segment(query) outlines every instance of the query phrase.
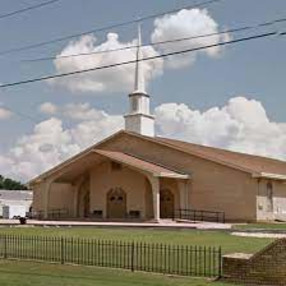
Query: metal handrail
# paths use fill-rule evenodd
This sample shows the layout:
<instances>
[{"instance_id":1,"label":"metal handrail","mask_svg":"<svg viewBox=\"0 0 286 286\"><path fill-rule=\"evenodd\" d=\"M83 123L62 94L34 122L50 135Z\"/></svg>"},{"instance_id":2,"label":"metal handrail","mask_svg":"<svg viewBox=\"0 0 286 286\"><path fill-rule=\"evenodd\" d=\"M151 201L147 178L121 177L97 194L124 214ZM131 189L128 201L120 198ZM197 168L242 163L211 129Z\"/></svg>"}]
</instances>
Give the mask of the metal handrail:
<instances>
[{"instance_id":1,"label":"metal handrail","mask_svg":"<svg viewBox=\"0 0 286 286\"><path fill-rule=\"evenodd\" d=\"M194 221L205 221L212 222L225 223L225 213L222 211L199 210L197 209L177 209L175 212L175 219L182 219Z\"/></svg>"}]
</instances>

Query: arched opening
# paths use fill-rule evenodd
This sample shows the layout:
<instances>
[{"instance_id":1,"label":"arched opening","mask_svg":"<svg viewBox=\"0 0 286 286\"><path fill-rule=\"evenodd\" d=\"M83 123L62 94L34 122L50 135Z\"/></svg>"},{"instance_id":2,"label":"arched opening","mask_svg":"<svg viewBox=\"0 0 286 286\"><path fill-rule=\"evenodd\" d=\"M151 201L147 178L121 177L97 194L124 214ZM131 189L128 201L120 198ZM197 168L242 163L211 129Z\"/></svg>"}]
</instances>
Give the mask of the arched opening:
<instances>
[{"instance_id":1,"label":"arched opening","mask_svg":"<svg viewBox=\"0 0 286 286\"><path fill-rule=\"evenodd\" d=\"M148 219L153 219L154 217L153 200L152 187L149 180L147 178L145 181L145 218Z\"/></svg>"},{"instance_id":2,"label":"arched opening","mask_svg":"<svg viewBox=\"0 0 286 286\"><path fill-rule=\"evenodd\" d=\"M160 192L160 217L163 218L173 218L174 216L174 196L170 189L161 189Z\"/></svg>"},{"instance_id":3,"label":"arched opening","mask_svg":"<svg viewBox=\"0 0 286 286\"><path fill-rule=\"evenodd\" d=\"M125 218L126 214L126 195L125 191L121 188L116 187L109 190L107 194L107 218L114 218L118 219Z\"/></svg>"},{"instance_id":4,"label":"arched opening","mask_svg":"<svg viewBox=\"0 0 286 286\"><path fill-rule=\"evenodd\" d=\"M78 213L79 217L83 217L85 218L89 217L90 211L90 195L89 180L87 177L81 185L80 185L78 193Z\"/></svg>"}]
</instances>

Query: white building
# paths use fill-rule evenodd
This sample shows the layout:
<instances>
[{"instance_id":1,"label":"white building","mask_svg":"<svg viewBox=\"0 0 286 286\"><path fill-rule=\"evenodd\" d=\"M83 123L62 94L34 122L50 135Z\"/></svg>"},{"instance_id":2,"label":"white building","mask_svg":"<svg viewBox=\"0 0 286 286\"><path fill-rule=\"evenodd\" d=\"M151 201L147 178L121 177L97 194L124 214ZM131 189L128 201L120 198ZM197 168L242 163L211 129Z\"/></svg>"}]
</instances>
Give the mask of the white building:
<instances>
[{"instance_id":1,"label":"white building","mask_svg":"<svg viewBox=\"0 0 286 286\"><path fill-rule=\"evenodd\" d=\"M23 209L24 209L25 214L27 211L28 213L31 206L33 197L33 193L32 191L20 190L0 190L0 217L3 217L3 208L8 207L16 211L17 209L19 213L14 215L22 215Z\"/></svg>"}]
</instances>

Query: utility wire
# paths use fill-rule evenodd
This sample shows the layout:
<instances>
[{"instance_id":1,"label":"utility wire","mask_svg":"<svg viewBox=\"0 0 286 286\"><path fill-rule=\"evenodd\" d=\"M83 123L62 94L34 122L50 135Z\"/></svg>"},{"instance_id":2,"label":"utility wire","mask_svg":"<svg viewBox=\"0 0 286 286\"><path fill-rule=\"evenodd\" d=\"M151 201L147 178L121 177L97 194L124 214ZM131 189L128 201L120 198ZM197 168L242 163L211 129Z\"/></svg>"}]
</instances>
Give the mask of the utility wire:
<instances>
[{"instance_id":1,"label":"utility wire","mask_svg":"<svg viewBox=\"0 0 286 286\"><path fill-rule=\"evenodd\" d=\"M21 9L17 10L4 14L0 14L0 20L5 18L9 17L22 13L32 10L36 9L49 5L53 4L62 0L51 0L38 4L34 5Z\"/></svg>"},{"instance_id":2,"label":"utility wire","mask_svg":"<svg viewBox=\"0 0 286 286\"><path fill-rule=\"evenodd\" d=\"M35 62L51 60L55 60L68 58L75 57L92 55L97 54L102 54L112 52L122 51L125 50L134 49L138 47L137 45L131 45L124 47L120 48L107 50L82 53L68 55L56 56L46 57L33 59L21 60L24 62ZM155 42L151 42L147 44L141 45L141 47L152 46L162 45L170 43L178 42L195 39L200 38L209 37L221 34L232 33L245 30L249 28L240 28L238 29L233 29L219 32L206 34L202 35L179 38L171 40L161 41Z\"/></svg>"},{"instance_id":3,"label":"utility wire","mask_svg":"<svg viewBox=\"0 0 286 286\"><path fill-rule=\"evenodd\" d=\"M101 70L115 67L125 65L133 64L137 62L137 59L128 61L117 63L107 65L99 66L92 68L80 70L76 70L71 72L64 73L34 78L16 82L8 83L0 85L0 88L4 88L16 86L25 84L38 82L53 79L74 75L91 72L98 70ZM196 51L203 50L215 47L228 45L236 43L248 41L256 39L268 37L276 35L285 35L286 32L281 33L275 32L270 32L247 37L239 38L234 40L226 41L199 47L184 50L176 51L164 54L148 57L138 60L143 61L153 60L170 56L178 55Z\"/></svg>"},{"instance_id":4,"label":"utility wire","mask_svg":"<svg viewBox=\"0 0 286 286\"><path fill-rule=\"evenodd\" d=\"M190 40L201 38L205 38L223 34L234 33L261 28L259 27L271 26L278 23L286 22L286 18L280 18L271 21L265 22L250 26L243 26L239 27L212 33L204 34L193 36L174 39L170 40L154 42L151 42L147 44L142 45L142 47L149 46L155 46L162 45L170 43L185 41ZM97 51L82 53L68 55L56 56L45 57L33 59L21 60L24 62L36 62L52 60L57 60L69 58L74 57L86 56L120 51L133 49L137 48L137 45L130 45L125 47L114 49L99 51Z\"/></svg>"},{"instance_id":5,"label":"utility wire","mask_svg":"<svg viewBox=\"0 0 286 286\"><path fill-rule=\"evenodd\" d=\"M38 43L7 50L1 51L0 50L0 55L10 54L13 53L32 49L42 47L48 45L53 44L78 37L81 36L104 31L132 24L137 23L168 14L175 13L183 9L190 9L208 5L213 4L213 3L223 1L221 0L209 0L200 3L186 6L171 10L155 14L153 14L133 20L128 21L110 25L99 28L94 29L79 33L71 34L67 36L56 38L48 41L38 42Z\"/></svg>"}]
</instances>

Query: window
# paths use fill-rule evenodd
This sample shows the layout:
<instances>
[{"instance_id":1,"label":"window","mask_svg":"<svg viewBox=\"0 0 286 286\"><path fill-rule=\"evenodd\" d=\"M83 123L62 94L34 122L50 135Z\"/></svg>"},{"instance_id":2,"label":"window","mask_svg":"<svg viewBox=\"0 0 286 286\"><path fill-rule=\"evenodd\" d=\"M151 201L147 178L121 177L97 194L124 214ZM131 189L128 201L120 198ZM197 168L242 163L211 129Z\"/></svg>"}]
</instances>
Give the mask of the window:
<instances>
[{"instance_id":1,"label":"window","mask_svg":"<svg viewBox=\"0 0 286 286\"><path fill-rule=\"evenodd\" d=\"M113 171L118 171L122 169L122 165L120 163L114 162L112 160L111 165L112 172Z\"/></svg>"}]
</instances>

